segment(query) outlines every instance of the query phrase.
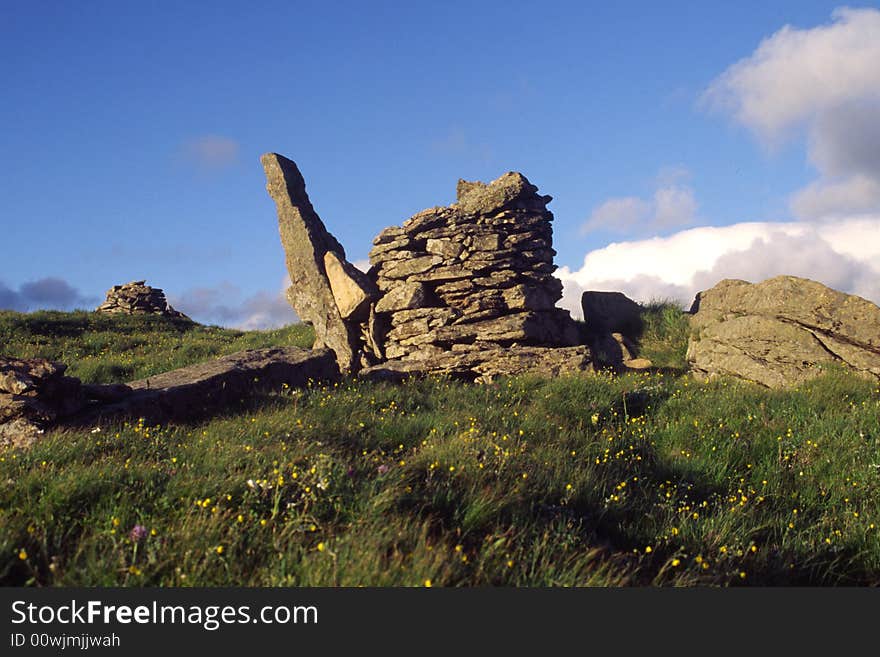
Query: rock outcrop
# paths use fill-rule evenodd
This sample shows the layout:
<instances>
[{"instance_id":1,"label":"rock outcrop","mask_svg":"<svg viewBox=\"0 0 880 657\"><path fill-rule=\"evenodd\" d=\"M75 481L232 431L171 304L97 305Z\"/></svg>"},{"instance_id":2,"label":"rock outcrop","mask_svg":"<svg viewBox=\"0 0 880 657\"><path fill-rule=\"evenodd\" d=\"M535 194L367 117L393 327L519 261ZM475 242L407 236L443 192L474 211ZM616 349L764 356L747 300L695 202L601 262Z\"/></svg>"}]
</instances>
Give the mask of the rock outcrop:
<instances>
[{"instance_id":1,"label":"rock outcrop","mask_svg":"<svg viewBox=\"0 0 880 657\"><path fill-rule=\"evenodd\" d=\"M291 284L287 292L288 300L303 321L312 325L315 331L315 348L329 347L335 354L340 369L345 372L356 371L364 361L370 363L362 327L368 319L369 307L378 294L370 280L346 260L344 248L328 231L314 209L306 192L304 179L294 162L276 153L266 153L261 158L267 181L267 190L276 204L280 234Z\"/></svg>"},{"instance_id":2,"label":"rock outcrop","mask_svg":"<svg viewBox=\"0 0 880 657\"><path fill-rule=\"evenodd\" d=\"M779 276L757 284L739 280L724 280L711 289L698 294L691 309L693 334L688 345L687 358L693 374L702 378L724 375L753 381L768 387L777 388L799 384L817 375L824 364L839 363L857 372L880 377L880 307L862 298L836 291L811 280L789 276Z\"/></svg>"},{"instance_id":3,"label":"rock outcrop","mask_svg":"<svg viewBox=\"0 0 880 657\"><path fill-rule=\"evenodd\" d=\"M161 315L175 319L190 320L187 316L171 307L168 303L162 289L147 286L144 280L114 286L107 292L106 299L96 310L96 312L114 314L146 314Z\"/></svg>"},{"instance_id":4,"label":"rock outcrop","mask_svg":"<svg viewBox=\"0 0 880 657\"><path fill-rule=\"evenodd\" d=\"M439 359L450 358L450 352L495 352L520 346L541 347L565 347L579 344L577 327L566 311L554 307L562 294L562 283L553 276L552 215L545 207L552 197L537 195L537 188L519 173L509 172L489 184L459 181L457 202L449 207L437 207L418 213L401 225L384 229L374 240L370 253L371 271L382 296L373 307L370 324L379 357L417 361L423 369L449 370Z\"/></svg>"}]
</instances>

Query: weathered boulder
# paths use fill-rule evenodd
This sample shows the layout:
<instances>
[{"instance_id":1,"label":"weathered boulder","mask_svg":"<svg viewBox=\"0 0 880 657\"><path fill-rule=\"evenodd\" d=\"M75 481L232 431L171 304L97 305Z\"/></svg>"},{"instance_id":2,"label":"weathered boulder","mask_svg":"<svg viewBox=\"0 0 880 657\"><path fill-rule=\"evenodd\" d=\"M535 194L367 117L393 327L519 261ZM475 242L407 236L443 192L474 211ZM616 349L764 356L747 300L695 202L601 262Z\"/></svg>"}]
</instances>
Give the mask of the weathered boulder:
<instances>
[{"instance_id":1,"label":"weathered boulder","mask_svg":"<svg viewBox=\"0 0 880 657\"><path fill-rule=\"evenodd\" d=\"M96 312L112 314L146 314L161 315L172 318L190 321L187 316L171 307L168 303L162 289L147 286L144 280L130 282L126 284L113 286L107 293L105 301L97 308Z\"/></svg>"},{"instance_id":2,"label":"weathered boulder","mask_svg":"<svg viewBox=\"0 0 880 657\"><path fill-rule=\"evenodd\" d=\"M638 357L638 342L643 330L642 309L640 305L619 292L584 291L581 301L584 315L586 340L595 358L597 365L614 369L645 369L653 366L650 360Z\"/></svg>"},{"instance_id":3,"label":"weathered boulder","mask_svg":"<svg viewBox=\"0 0 880 657\"><path fill-rule=\"evenodd\" d=\"M640 335L643 327L640 305L619 292L584 291L581 301L586 328L589 334L614 333L619 333L629 339L637 339Z\"/></svg>"},{"instance_id":4,"label":"weathered boulder","mask_svg":"<svg viewBox=\"0 0 880 657\"><path fill-rule=\"evenodd\" d=\"M880 377L880 307L862 298L836 291L814 281L790 276L778 276L755 285L741 280L723 280L713 288L698 294L691 309L692 336L688 346L687 357L692 373L702 378L724 375L749 380L773 388L797 385L817 375L825 364L838 363L857 372Z\"/></svg>"},{"instance_id":5,"label":"weathered boulder","mask_svg":"<svg viewBox=\"0 0 880 657\"><path fill-rule=\"evenodd\" d=\"M593 357L596 368L621 371L632 370L642 370L650 368L653 364L649 359L638 357L638 348L637 343L620 333L596 333L587 335L587 344Z\"/></svg>"},{"instance_id":6,"label":"weathered boulder","mask_svg":"<svg viewBox=\"0 0 880 657\"><path fill-rule=\"evenodd\" d=\"M266 153L261 158L267 180L267 190L276 204L280 234L286 257L286 264L292 283L287 292L287 298L301 319L315 327L315 348L328 347L335 353L340 369L346 372L358 369L363 342L360 323L377 293L364 277L358 276L354 267L346 262L344 248L326 229L313 207L306 192L304 179L294 162L276 153Z\"/></svg>"}]
</instances>

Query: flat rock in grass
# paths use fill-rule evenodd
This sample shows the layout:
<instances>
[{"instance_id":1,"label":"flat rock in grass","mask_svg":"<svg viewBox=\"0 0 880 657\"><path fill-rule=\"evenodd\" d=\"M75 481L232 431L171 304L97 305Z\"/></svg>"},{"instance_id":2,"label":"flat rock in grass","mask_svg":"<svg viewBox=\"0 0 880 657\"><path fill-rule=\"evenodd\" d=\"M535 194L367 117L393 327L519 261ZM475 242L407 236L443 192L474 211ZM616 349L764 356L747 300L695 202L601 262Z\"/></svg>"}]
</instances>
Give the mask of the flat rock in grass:
<instances>
[{"instance_id":1,"label":"flat rock in grass","mask_svg":"<svg viewBox=\"0 0 880 657\"><path fill-rule=\"evenodd\" d=\"M880 378L880 307L862 298L837 291L811 280L789 276L780 276L755 284L739 280L724 280L711 289L698 294L691 310L692 334L688 343L687 359L693 374L700 378L730 376L755 382L771 388L780 388L799 384L819 374L823 365L838 364L853 371Z\"/></svg>"},{"instance_id":2,"label":"flat rock in grass","mask_svg":"<svg viewBox=\"0 0 880 657\"><path fill-rule=\"evenodd\" d=\"M0 393L20 395L31 393L35 394L63 375L67 368L65 364L40 358L30 359L22 359L0 356Z\"/></svg>"},{"instance_id":3,"label":"flat rock in grass","mask_svg":"<svg viewBox=\"0 0 880 657\"><path fill-rule=\"evenodd\" d=\"M310 382L337 380L340 374L334 353L328 349L312 350L293 347L280 347L243 351L129 383L132 393L118 403L106 404L92 409L76 418L77 425L122 417L137 418L143 417L149 424L170 421L189 421L207 417L234 406L260 392L279 392L285 385L291 388L304 387Z\"/></svg>"},{"instance_id":4,"label":"flat rock in grass","mask_svg":"<svg viewBox=\"0 0 880 657\"><path fill-rule=\"evenodd\" d=\"M123 385L82 385L79 379L63 376L64 365L41 360L25 361L0 357L0 370L6 374L4 386L19 390L21 394L0 391L0 446L27 447L47 431L60 427L81 427L124 418L143 418L150 423L173 421L193 421L226 411L257 393L279 391L286 385L290 388L304 387L311 382L339 380L340 373L334 352L328 349L310 350L293 347L280 347L244 351ZM28 381L21 375L11 376L12 369L29 373Z\"/></svg>"}]
</instances>

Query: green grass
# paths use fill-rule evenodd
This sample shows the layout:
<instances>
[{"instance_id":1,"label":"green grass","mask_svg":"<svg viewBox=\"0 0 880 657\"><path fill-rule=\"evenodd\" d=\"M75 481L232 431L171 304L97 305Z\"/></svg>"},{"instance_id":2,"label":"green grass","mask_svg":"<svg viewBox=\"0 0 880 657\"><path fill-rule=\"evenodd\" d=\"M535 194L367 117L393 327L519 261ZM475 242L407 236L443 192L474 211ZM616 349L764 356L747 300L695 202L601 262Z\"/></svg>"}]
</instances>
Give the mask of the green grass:
<instances>
[{"instance_id":1,"label":"green grass","mask_svg":"<svg viewBox=\"0 0 880 657\"><path fill-rule=\"evenodd\" d=\"M688 317L675 302L667 300L658 300L645 305L642 313L643 331L641 339L639 356L651 360L654 367L674 370L682 372L686 369L685 358L689 328Z\"/></svg>"},{"instance_id":2,"label":"green grass","mask_svg":"<svg viewBox=\"0 0 880 657\"><path fill-rule=\"evenodd\" d=\"M0 451L0 583L15 585L169 586L260 585L548 586L693 585L880 585L880 391L877 384L833 370L797 390L772 392L750 384L721 381L707 385L677 374L678 343L666 352L670 369L653 373L570 377L550 380L520 377L480 386L433 378L396 385L348 381L269 396L245 408L202 424L148 427L136 423L48 435L29 451ZM139 542L128 536L135 525L146 527L148 536ZM666 339L648 323L643 341Z\"/></svg>"},{"instance_id":3,"label":"green grass","mask_svg":"<svg viewBox=\"0 0 880 657\"><path fill-rule=\"evenodd\" d=\"M54 311L43 311L27 314L0 310L0 351L3 355L24 358L41 357L69 364L68 374L89 383L119 383L147 377L155 374L245 349L275 346L292 346L311 347L314 333L306 325L296 324L277 330L244 332L154 316L107 315L89 312L66 313Z\"/></svg>"}]
</instances>

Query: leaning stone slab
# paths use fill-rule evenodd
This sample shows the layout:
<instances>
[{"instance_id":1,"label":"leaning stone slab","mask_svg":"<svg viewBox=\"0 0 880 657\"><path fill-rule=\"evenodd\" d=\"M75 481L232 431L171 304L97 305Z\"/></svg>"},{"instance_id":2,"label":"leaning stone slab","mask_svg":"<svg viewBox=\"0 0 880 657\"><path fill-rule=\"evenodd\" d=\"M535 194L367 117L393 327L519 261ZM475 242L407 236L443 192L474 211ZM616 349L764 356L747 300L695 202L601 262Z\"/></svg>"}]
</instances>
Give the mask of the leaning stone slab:
<instances>
[{"instance_id":1,"label":"leaning stone slab","mask_svg":"<svg viewBox=\"0 0 880 657\"><path fill-rule=\"evenodd\" d=\"M315 327L315 348L328 347L334 351L341 371L357 370L361 333L357 322L347 322L340 312L326 269L325 256L328 252L335 252L340 262L345 262L345 252L342 246L326 229L313 207L306 192L304 179L294 162L276 153L266 153L261 158L267 180L267 190L276 204L280 234L286 257L286 264L292 283L287 293L287 298L301 319ZM355 311L361 308L360 303L355 303Z\"/></svg>"}]
</instances>

